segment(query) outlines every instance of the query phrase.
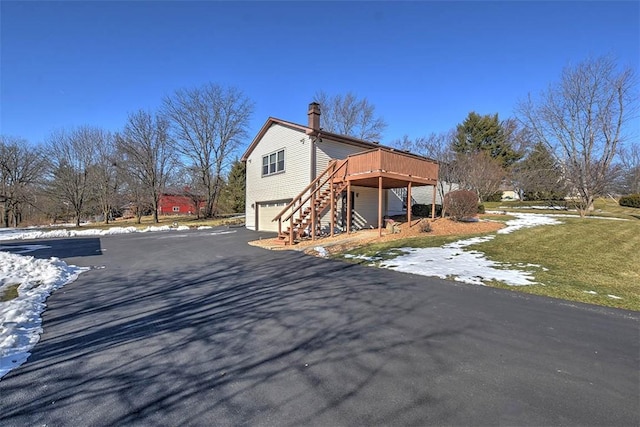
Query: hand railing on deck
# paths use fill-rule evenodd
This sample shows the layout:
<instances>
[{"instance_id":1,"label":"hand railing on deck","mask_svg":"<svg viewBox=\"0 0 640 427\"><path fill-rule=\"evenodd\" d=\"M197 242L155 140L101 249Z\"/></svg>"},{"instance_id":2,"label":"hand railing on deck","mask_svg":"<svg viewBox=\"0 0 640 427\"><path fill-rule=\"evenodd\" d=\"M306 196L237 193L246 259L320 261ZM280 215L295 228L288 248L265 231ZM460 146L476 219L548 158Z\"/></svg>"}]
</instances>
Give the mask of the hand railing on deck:
<instances>
[{"instance_id":1,"label":"hand railing on deck","mask_svg":"<svg viewBox=\"0 0 640 427\"><path fill-rule=\"evenodd\" d=\"M318 191L342 169L346 169L348 158L343 160L331 160L325 170L317 177L286 206L272 221L278 221L278 233L282 233L282 221L290 220L291 224L289 232L291 238L293 235L293 215L301 209ZM290 208L293 208L286 217L282 218ZM306 197L303 196L311 189L312 189ZM314 208L313 203L311 205L312 209ZM319 181L322 183L318 185ZM324 179L322 178L327 175Z\"/></svg>"}]
</instances>

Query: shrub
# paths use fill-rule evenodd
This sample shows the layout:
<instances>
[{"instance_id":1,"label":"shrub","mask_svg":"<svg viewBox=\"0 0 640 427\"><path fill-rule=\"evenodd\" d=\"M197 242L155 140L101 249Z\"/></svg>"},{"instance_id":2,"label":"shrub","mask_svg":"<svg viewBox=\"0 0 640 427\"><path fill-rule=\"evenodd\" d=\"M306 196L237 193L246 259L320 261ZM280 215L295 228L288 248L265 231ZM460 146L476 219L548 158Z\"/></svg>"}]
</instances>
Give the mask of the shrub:
<instances>
[{"instance_id":1,"label":"shrub","mask_svg":"<svg viewBox=\"0 0 640 427\"><path fill-rule=\"evenodd\" d=\"M429 221L426 221L424 220L419 223L419 228L420 232L425 232L427 233L432 231L431 225Z\"/></svg>"},{"instance_id":2,"label":"shrub","mask_svg":"<svg viewBox=\"0 0 640 427\"><path fill-rule=\"evenodd\" d=\"M640 193L636 194L633 194L626 196L621 197L619 201L619 205L627 207L640 208Z\"/></svg>"},{"instance_id":3,"label":"shrub","mask_svg":"<svg viewBox=\"0 0 640 427\"><path fill-rule=\"evenodd\" d=\"M494 193L488 195L485 199L486 202L498 202L502 201L502 197L503 193L502 191L498 191Z\"/></svg>"},{"instance_id":4,"label":"shrub","mask_svg":"<svg viewBox=\"0 0 640 427\"><path fill-rule=\"evenodd\" d=\"M414 204L411 208L411 212L413 216L420 217L431 217L432 209L432 205L420 204ZM442 205L436 203L435 207L435 211L436 217L441 216L442 210Z\"/></svg>"},{"instance_id":5,"label":"shrub","mask_svg":"<svg viewBox=\"0 0 640 427\"><path fill-rule=\"evenodd\" d=\"M478 197L475 192L467 190L457 190L447 194L444 199L444 205L446 210L454 220L460 220L466 217L470 217L476 215L478 211Z\"/></svg>"},{"instance_id":6,"label":"shrub","mask_svg":"<svg viewBox=\"0 0 640 427\"><path fill-rule=\"evenodd\" d=\"M486 211L485 208L484 204L479 204L477 210L478 214L485 214Z\"/></svg>"},{"instance_id":7,"label":"shrub","mask_svg":"<svg viewBox=\"0 0 640 427\"><path fill-rule=\"evenodd\" d=\"M559 192L549 191L535 191L531 192L525 192L523 195L523 201L564 201L564 194Z\"/></svg>"}]
</instances>

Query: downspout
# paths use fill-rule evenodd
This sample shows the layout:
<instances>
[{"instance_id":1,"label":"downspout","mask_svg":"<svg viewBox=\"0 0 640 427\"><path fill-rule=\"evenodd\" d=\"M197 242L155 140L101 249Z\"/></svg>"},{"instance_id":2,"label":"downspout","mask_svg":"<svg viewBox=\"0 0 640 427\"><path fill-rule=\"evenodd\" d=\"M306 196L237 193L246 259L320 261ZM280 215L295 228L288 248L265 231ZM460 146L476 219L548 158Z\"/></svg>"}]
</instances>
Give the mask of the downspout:
<instances>
[{"instance_id":1,"label":"downspout","mask_svg":"<svg viewBox=\"0 0 640 427\"><path fill-rule=\"evenodd\" d=\"M309 137L311 143L310 144L311 153L310 154L310 182L316 179L317 175L317 164L316 141L319 136L315 135Z\"/></svg>"}]
</instances>

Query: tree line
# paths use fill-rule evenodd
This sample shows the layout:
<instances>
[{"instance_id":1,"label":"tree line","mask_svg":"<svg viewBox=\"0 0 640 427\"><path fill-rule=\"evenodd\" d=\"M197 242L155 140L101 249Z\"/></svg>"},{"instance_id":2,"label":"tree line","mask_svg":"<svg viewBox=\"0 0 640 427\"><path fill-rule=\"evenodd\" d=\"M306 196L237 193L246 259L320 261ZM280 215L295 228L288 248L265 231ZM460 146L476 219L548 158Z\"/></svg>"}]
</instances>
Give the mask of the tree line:
<instances>
[{"instance_id":1,"label":"tree line","mask_svg":"<svg viewBox=\"0 0 640 427\"><path fill-rule=\"evenodd\" d=\"M143 215L151 213L158 223L158 204L162 193L180 194L191 198L195 207L203 205L203 209L194 208L194 213L209 218L221 213L244 211L244 165L237 160L237 151L248 136L247 130L253 109L251 100L239 89L210 83L196 88L178 90L163 99L161 108L154 112L140 110L129 114L124 127L115 133L98 127L84 126L56 131L41 145L30 145L24 138L0 136L0 202L3 227L16 226L25 221L73 220L78 227L83 218L99 216L107 223L127 206L132 207L139 223Z\"/></svg>"},{"instance_id":2,"label":"tree line","mask_svg":"<svg viewBox=\"0 0 640 427\"><path fill-rule=\"evenodd\" d=\"M170 190L190 198L195 206L204 205L203 210L195 209L195 214L210 218L222 212L244 212L244 165L237 160L238 150L248 137L248 127L254 104L240 89L209 83L199 87L179 90L163 98L161 107L155 112L141 110L130 114L121 130L113 133L100 128L87 126L54 132L45 144L31 146L21 138L0 136L0 209L3 227L16 226L28 218L74 219L78 226L83 216L100 215L106 223L126 205L134 207L138 222L143 214L152 214L157 223L159 196ZM613 59L605 56L586 60L563 71L559 80L538 96L530 96L516 106L516 116L502 120L495 114L471 113L451 131L411 139L407 136L392 142L393 146L436 159L441 164L438 190L442 196L455 186L474 191L481 201L498 200L504 187L512 188L525 200L553 200L571 196L582 216L593 207L594 198L603 195L640 193L640 152L637 136L623 133L627 124L638 118L636 76L630 68L619 68ZM322 105L321 126L324 130L373 141L380 141L387 124L369 101L350 92L345 95L329 95L320 90L313 99Z\"/></svg>"},{"instance_id":3,"label":"tree line","mask_svg":"<svg viewBox=\"0 0 640 427\"><path fill-rule=\"evenodd\" d=\"M640 193L640 149L637 135L625 133L627 125L638 118L636 78L632 69L619 67L610 56L589 59L564 69L558 82L552 84L538 96L529 96L515 107L516 117L500 120L497 114L481 115L473 111L451 131L411 139L407 136L393 143L396 147L434 158L440 162L439 192L443 196L455 186L476 192L480 201L499 201L505 187L514 190L523 200L570 200L583 217L592 209L595 198L599 196Z\"/></svg>"}]
</instances>

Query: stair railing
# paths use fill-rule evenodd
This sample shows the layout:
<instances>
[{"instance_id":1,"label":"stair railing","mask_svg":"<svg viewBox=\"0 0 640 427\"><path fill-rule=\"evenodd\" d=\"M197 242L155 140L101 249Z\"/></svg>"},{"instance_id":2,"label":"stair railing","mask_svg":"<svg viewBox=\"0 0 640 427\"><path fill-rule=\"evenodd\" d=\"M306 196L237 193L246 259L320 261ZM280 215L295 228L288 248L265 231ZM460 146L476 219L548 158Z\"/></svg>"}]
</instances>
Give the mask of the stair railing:
<instances>
[{"instance_id":1,"label":"stair railing","mask_svg":"<svg viewBox=\"0 0 640 427\"><path fill-rule=\"evenodd\" d=\"M311 198L316 195L319 190L341 170L345 168L345 176L346 174L346 166L348 162L348 158L343 160L331 160L325 170L317 177L288 204L272 221L278 221L278 234L282 234L282 221L290 220L289 235L290 244L293 244L293 216L302 209ZM284 218L283 217L290 208L294 208ZM312 201L311 206L312 212L315 208L314 203ZM306 197L302 197L311 189L312 189ZM329 175L323 179L324 175ZM317 185L320 181L321 185Z\"/></svg>"}]
</instances>

